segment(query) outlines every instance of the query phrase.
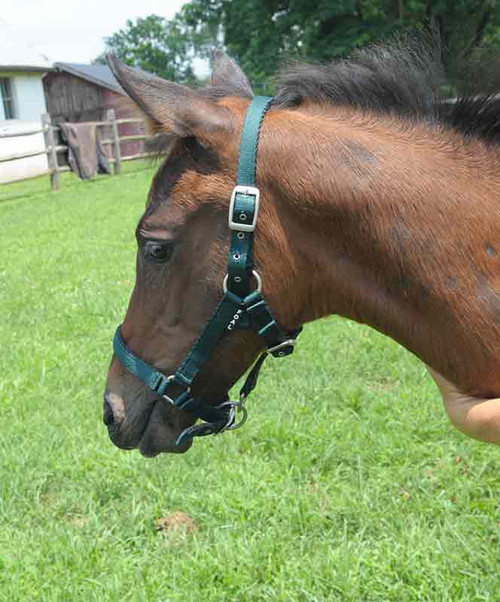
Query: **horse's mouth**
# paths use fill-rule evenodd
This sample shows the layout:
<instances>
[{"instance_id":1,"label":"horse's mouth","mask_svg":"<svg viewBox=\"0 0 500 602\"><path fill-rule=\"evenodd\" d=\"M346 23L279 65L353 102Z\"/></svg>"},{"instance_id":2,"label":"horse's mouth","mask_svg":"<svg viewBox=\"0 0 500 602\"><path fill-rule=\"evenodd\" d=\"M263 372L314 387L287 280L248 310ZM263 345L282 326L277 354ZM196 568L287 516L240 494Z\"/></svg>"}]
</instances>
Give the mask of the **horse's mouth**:
<instances>
[{"instance_id":1,"label":"horse's mouth","mask_svg":"<svg viewBox=\"0 0 500 602\"><path fill-rule=\"evenodd\" d=\"M113 444L120 449L127 450L138 449L142 456L149 458L155 457L161 453L173 453L178 454L185 453L192 446L192 440L187 440L177 446L176 441L182 430L193 423L193 419L185 412L171 408L166 408L160 399L145 408L141 414L135 413L134 417L125 416L121 421L112 420L110 416L109 404L105 401L103 420L107 427L109 436Z\"/></svg>"}]
</instances>

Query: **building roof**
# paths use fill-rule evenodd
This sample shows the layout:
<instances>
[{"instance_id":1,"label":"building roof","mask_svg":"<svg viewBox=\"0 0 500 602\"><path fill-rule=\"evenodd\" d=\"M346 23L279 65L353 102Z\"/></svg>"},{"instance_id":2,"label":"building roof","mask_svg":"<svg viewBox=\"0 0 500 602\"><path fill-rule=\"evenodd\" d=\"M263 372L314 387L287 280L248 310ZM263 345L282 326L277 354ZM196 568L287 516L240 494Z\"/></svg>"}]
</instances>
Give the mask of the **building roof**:
<instances>
[{"instance_id":1,"label":"building roof","mask_svg":"<svg viewBox=\"0 0 500 602\"><path fill-rule=\"evenodd\" d=\"M22 43L19 39L19 34L0 22L0 71L39 71L43 72L51 70L51 66L49 60L30 45Z\"/></svg>"},{"instance_id":2,"label":"building roof","mask_svg":"<svg viewBox=\"0 0 500 602\"><path fill-rule=\"evenodd\" d=\"M123 95L126 95L123 89L119 84L110 69L107 65L93 65L74 63L56 62L53 67L59 71L66 72L100 86Z\"/></svg>"}]
</instances>

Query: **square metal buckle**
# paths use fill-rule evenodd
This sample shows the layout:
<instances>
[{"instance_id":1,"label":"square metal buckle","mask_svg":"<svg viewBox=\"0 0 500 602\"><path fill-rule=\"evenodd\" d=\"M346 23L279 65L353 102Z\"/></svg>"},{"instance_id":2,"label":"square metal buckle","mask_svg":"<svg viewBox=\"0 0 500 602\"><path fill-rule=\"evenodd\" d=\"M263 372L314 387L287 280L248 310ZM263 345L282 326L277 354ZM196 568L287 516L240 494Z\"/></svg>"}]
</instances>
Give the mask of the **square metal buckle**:
<instances>
[{"instance_id":1,"label":"square metal buckle","mask_svg":"<svg viewBox=\"0 0 500 602\"><path fill-rule=\"evenodd\" d=\"M228 220L229 228L232 230L247 232L254 232L257 221L260 203L260 192L258 188L238 185L233 190L231 197ZM254 197L254 204L255 202L253 219L251 224L244 223L244 221L236 221L233 219L234 207L237 194L240 194Z\"/></svg>"}]
</instances>

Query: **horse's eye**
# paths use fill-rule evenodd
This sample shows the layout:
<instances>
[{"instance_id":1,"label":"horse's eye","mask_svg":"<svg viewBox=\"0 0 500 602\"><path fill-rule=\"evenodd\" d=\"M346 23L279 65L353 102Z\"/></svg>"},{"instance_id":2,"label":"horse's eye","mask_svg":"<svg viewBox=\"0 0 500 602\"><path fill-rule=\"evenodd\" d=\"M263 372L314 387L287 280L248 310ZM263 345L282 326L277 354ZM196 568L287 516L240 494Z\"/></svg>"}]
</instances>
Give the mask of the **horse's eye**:
<instances>
[{"instance_id":1,"label":"horse's eye","mask_svg":"<svg viewBox=\"0 0 500 602\"><path fill-rule=\"evenodd\" d=\"M172 250L172 243L167 243L155 241L149 241L144 244L143 250L144 256L148 259L152 261L159 262L166 262L170 258Z\"/></svg>"}]
</instances>

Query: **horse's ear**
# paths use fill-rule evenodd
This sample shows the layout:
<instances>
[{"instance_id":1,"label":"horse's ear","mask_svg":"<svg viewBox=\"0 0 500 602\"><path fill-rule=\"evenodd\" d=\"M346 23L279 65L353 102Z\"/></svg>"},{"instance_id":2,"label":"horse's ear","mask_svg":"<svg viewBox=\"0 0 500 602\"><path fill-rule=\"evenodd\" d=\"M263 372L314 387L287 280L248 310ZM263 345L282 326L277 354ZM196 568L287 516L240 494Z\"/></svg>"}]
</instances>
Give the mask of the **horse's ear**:
<instances>
[{"instance_id":1,"label":"horse's ear","mask_svg":"<svg viewBox=\"0 0 500 602\"><path fill-rule=\"evenodd\" d=\"M132 100L154 121L154 130L170 132L182 137L193 136L203 138L211 133L227 129L229 125L228 111L214 102L204 98L189 88L160 78L124 64L114 55L108 53L107 60L108 64L119 83Z\"/></svg>"},{"instance_id":2,"label":"horse's ear","mask_svg":"<svg viewBox=\"0 0 500 602\"><path fill-rule=\"evenodd\" d=\"M213 69L211 79L212 86L222 87L235 95L252 98L253 92L251 85L248 79L241 69L227 54L220 50L214 50L212 55L213 61Z\"/></svg>"}]
</instances>

